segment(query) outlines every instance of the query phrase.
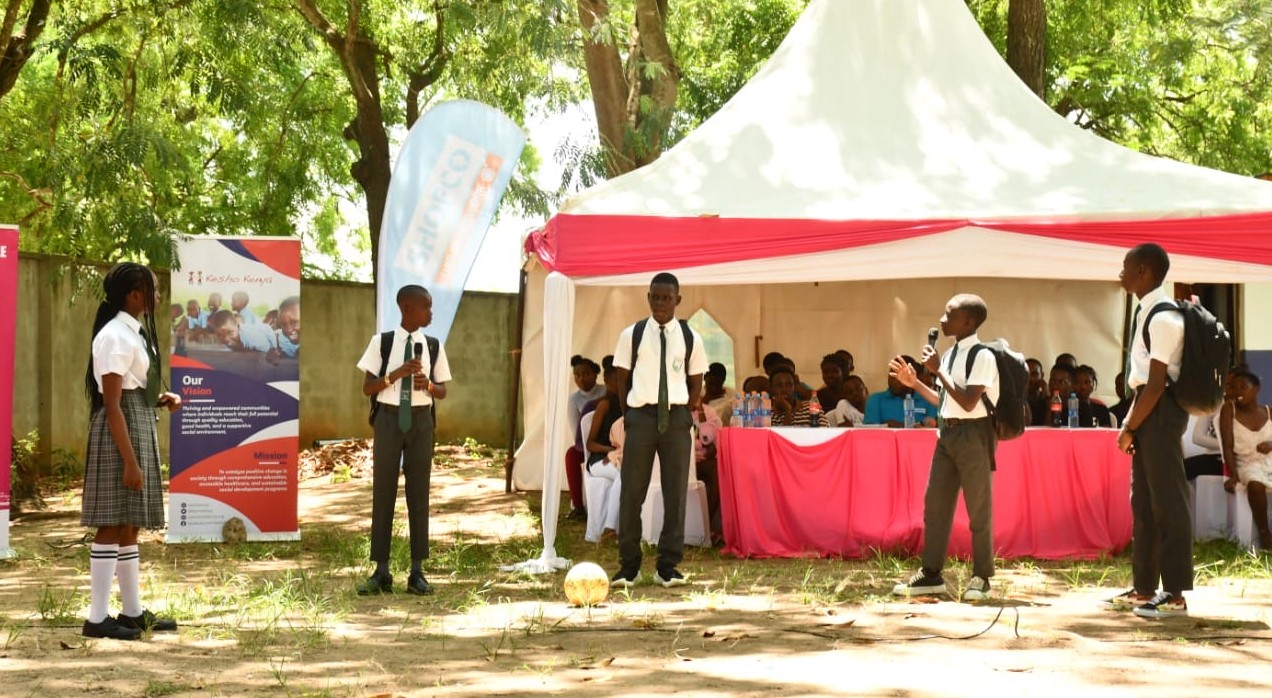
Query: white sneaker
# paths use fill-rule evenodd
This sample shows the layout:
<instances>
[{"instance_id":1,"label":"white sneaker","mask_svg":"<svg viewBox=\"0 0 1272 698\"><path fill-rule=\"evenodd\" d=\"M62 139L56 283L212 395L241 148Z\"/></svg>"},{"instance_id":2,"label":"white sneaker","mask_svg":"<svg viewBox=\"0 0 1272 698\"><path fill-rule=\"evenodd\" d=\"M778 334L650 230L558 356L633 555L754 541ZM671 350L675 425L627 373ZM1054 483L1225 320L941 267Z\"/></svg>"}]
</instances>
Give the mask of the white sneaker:
<instances>
[{"instance_id":1,"label":"white sneaker","mask_svg":"<svg viewBox=\"0 0 1272 698\"><path fill-rule=\"evenodd\" d=\"M974 575L969 581L961 597L963 602L978 602L988 600L989 596L990 586L988 580Z\"/></svg>"}]
</instances>

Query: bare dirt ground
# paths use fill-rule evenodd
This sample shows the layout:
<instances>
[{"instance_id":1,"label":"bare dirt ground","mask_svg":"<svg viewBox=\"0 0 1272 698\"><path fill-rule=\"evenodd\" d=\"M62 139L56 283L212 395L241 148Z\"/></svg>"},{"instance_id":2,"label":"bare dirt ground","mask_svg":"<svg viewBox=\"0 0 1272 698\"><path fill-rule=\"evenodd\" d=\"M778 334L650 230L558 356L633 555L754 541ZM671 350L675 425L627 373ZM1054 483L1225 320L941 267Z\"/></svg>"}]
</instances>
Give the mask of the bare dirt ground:
<instances>
[{"instance_id":1,"label":"bare dirt ground","mask_svg":"<svg viewBox=\"0 0 1272 698\"><path fill-rule=\"evenodd\" d=\"M433 554L428 571L437 595L358 597L353 588L367 572L365 538L370 485L357 464L301 482L301 543L166 546L157 532L143 537L143 599L181 619L181 631L136 642L86 641L78 632L87 603L87 553L74 496L55 499L47 510L19 517L11 531L20 558L0 564L0 696L222 696L255 695L371 696L578 695L763 695L946 696L1050 695L1267 696L1272 689L1271 581L1265 558L1203 568L1189 618L1151 621L1107 609L1098 601L1124 588L1126 562L1086 563L1004 562L994 585L1000 596L994 604L897 602L886 595L893 582L911 571L912 560L734 560L709 549L691 549L682 567L691 584L671 591L646 583L592 610L568 607L560 590L563 573L537 578L499 572L496 566L538 555L537 496L503 494L503 467L453 451L439 458L433 481ZM614 543L584 544L580 524L562 523L558 553L614 569ZM395 557L395 580L405 582L405 558ZM951 580L966 581L965 564L949 569Z\"/></svg>"}]
</instances>

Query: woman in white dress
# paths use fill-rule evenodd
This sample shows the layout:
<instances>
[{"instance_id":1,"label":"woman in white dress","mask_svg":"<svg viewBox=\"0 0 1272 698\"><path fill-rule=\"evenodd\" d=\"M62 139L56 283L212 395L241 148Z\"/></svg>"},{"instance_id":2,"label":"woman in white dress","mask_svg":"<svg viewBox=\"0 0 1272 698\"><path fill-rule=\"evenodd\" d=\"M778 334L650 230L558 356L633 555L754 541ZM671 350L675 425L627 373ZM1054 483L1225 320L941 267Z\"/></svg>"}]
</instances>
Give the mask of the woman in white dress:
<instances>
[{"instance_id":1,"label":"woman in white dress","mask_svg":"<svg viewBox=\"0 0 1272 698\"><path fill-rule=\"evenodd\" d=\"M1225 467L1228 477L1225 487L1231 493L1238 482L1245 487L1262 549L1272 549L1272 533L1269 529L1267 489L1272 486L1272 407L1258 404L1260 381L1258 376L1242 368L1229 374L1229 393L1233 398L1223 406L1220 415L1220 431Z\"/></svg>"}]
</instances>

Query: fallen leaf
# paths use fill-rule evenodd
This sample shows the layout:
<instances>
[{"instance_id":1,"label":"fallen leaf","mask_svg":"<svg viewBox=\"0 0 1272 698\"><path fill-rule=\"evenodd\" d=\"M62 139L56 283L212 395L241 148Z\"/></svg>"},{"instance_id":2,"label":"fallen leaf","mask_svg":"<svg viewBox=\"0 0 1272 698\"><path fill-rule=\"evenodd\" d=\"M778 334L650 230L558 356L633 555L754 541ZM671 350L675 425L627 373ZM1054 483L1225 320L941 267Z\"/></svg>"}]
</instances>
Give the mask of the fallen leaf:
<instances>
[{"instance_id":1,"label":"fallen leaf","mask_svg":"<svg viewBox=\"0 0 1272 698\"><path fill-rule=\"evenodd\" d=\"M70 650L79 649L79 646L71 645L64 641L59 641L61 649L66 650Z\"/></svg>"},{"instance_id":2,"label":"fallen leaf","mask_svg":"<svg viewBox=\"0 0 1272 698\"><path fill-rule=\"evenodd\" d=\"M819 624L826 627L850 627L854 625L857 620L854 618L832 618L822 620Z\"/></svg>"},{"instance_id":3,"label":"fallen leaf","mask_svg":"<svg viewBox=\"0 0 1272 698\"><path fill-rule=\"evenodd\" d=\"M715 636L715 631L711 630L707 630L703 632L702 637L706 638L710 638Z\"/></svg>"}]
</instances>

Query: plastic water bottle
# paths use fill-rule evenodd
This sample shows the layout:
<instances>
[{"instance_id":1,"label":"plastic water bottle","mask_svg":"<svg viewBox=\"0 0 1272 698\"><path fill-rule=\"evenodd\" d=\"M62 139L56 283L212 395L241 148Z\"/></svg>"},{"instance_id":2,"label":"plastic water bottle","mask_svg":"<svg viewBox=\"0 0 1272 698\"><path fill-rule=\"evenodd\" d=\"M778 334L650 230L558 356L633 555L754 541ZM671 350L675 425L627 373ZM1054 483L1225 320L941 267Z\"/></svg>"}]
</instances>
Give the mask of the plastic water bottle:
<instances>
[{"instance_id":1,"label":"plastic water bottle","mask_svg":"<svg viewBox=\"0 0 1272 698\"><path fill-rule=\"evenodd\" d=\"M768 428L772 426L771 420L772 408L771 397L767 391L760 392L759 406L759 422L757 426L763 428Z\"/></svg>"},{"instance_id":2,"label":"plastic water bottle","mask_svg":"<svg viewBox=\"0 0 1272 698\"><path fill-rule=\"evenodd\" d=\"M1067 423L1069 428L1079 428L1079 400L1075 392L1072 391L1067 401L1067 412L1068 410Z\"/></svg>"},{"instance_id":3,"label":"plastic water bottle","mask_svg":"<svg viewBox=\"0 0 1272 698\"><path fill-rule=\"evenodd\" d=\"M905 428L909 429L915 427L915 403L912 393L907 393L903 400L904 424Z\"/></svg>"},{"instance_id":4,"label":"plastic water bottle","mask_svg":"<svg viewBox=\"0 0 1272 698\"><path fill-rule=\"evenodd\" d=\"M745 427L745 404L742 396L740 392L735 392L730 419L730 426Z\"/></svg>"},{"instance_id":5,"label":"plastic water bottle","mask_svg":"<svg viewBox=\"0 0 1272 698\"><path fill-rule=\"evenodd\" d=\"M753 392L748 395L747 404L747 410L749 421L748 427L757 428L761 426L759 418L760 416L760 398L759 393Z\"/></svg>"}]
</instances>

